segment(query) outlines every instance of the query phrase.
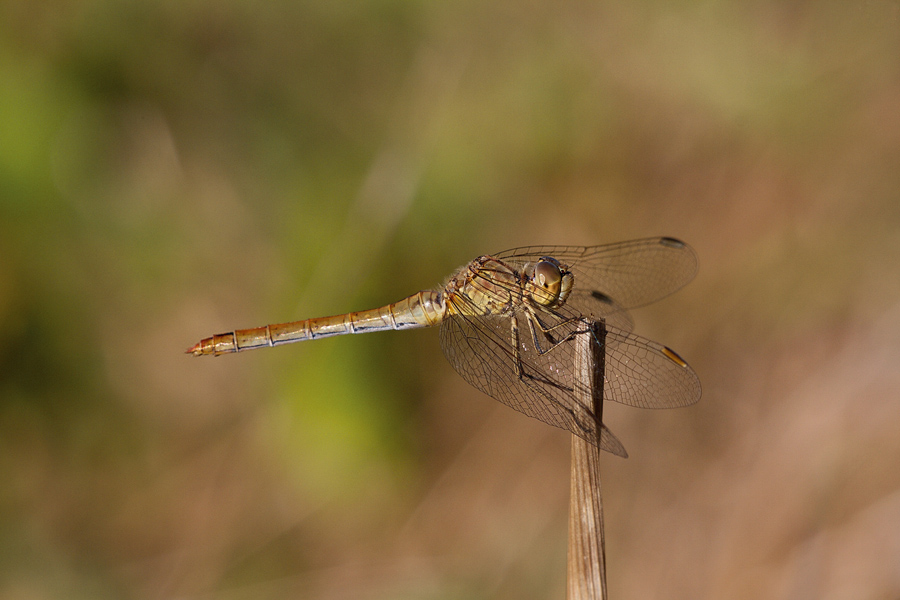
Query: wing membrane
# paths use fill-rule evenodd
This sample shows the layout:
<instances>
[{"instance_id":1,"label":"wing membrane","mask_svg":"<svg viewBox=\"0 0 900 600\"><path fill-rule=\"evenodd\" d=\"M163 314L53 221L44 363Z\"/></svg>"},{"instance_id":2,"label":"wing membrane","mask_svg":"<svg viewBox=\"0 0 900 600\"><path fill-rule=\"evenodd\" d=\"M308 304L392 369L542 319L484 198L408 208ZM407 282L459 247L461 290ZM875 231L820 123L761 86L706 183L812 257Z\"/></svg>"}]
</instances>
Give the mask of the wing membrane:
<instances>
[{"instance_id":1,"label":"wing membrane","mask_svg":"<svg viewBox=\"0 0 900 600\"><path fill-rule=\"evenodd\" d=\"M470 384L495 399L526 415L566 430L596 445L598 424L593 413L575 400L574 390L565 388L562 381L543 372L542 367L527 359L522 362L523 378L514 375L515 356L512 350L510 318L497 316L470 316L454 315L445 319L441 327L441 345L447 359L458 373ZM606 426L600 423L599 448L619 456L628 457L624 447Z\"/></svg>"},{"instance_id":2,"label":"wing membrane","mask_svg":"<svg viewBox=\"0 0 900 600\"><path fill-rule=\"evenodd\" d=\"M495 255L499 259L509 263L520 269L527 263L536 261L545 256L551 256L568 266L575 276L575 288L586 293L597 291L613 299L624 309L634 308L654 302L667 296L684 286L695 276L698 266L696 254L690 246L674 238L657 237L612 244L586 247L568 246L530 246L505 251Z\"/></svg>"},{"instance_id":3,"label":"wing membrane","mask_svg":"<svg viewBox=\"0 0 900 600\"><path fill-rule=\"evenodd\" d=\"M597 418L577 399L583 396L580 382L573 380L577 335L585 335L585 323L574 314L548 313L542 315L542 320L556 319L556 324L547 334L537 330L534 337L528 324L529 314L523 310L506 315L474 315L452 314L445 319L441 327L441 345L448 360L464 379L483 392L522 413L568 431L596 444ZM699 379L691 368L673 361L659 344L611 326L607 326L604 399L642 408L664 408L685 406L695 403L700 397ZM601 423L600 448L624 456L622 445ZM518 323L518 336L513 339L513 319Z\"/></svg>"},{"instance_id":4,"label":"wing membrane","mask_svg":"<svg viewBox=\"0 0 900 600\"><path fill-rule=\"evenodd\" d=\"M641 408L665 408L687 406L699 400L701 389L696 373L673 352L660 344L630 333L633 323L626 309L647 304L673 293L692 279L697 269L696 255L688 245L671 238L652 238L610 245L587 247L557 246L535 246L511 250L486 258L466 284L446 294L447 312L441 326L441 345L446 357L458 373L473 386L522 413L568 431L616 455L627 456L623 445L580 399L591 394L575 376L576 347L579 336L588 335L587 320L605 319L606 326L603 399ZM527 297L516 272L545 256L552 256L568 267L575 277L574 288L563 306L556 308L542 306Z\"/></svg>"}]
</instances>

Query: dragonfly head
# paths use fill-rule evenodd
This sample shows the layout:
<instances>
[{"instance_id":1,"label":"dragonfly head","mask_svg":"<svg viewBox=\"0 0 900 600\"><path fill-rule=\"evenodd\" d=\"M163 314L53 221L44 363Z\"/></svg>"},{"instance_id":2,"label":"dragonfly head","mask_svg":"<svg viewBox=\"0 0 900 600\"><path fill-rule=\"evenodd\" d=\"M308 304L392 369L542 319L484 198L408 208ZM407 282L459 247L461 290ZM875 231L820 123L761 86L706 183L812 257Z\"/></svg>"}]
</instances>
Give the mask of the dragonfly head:
<instances>
[{"instance_id":1,"label":"dragonfly head","mask_svg":"<svg viewBox=\"0 0 900 600\"><path fill-rule=\"evenodd\" d=\"M552 257L542 257L527 273L529 278L528 285L532 299L540 305L554 308L564 304L574 284L574 276L568 271L567 267Z\"/></svg>"}]
</instances>

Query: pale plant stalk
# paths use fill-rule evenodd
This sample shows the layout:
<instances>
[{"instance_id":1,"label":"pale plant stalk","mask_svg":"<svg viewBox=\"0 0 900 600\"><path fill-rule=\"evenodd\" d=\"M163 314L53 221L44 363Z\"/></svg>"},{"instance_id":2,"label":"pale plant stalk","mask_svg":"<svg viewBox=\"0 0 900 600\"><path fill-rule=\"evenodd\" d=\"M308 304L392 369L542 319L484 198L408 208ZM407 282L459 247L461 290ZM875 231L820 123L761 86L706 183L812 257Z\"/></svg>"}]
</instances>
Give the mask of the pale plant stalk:
<instances>
[{"instance_id":1,"label":"pale plant stalk","mask_svg":"<svg viewBox=\"0 0 900 600\"><path fill-rule=\"evenodd\" d=\"M571 482L568 545L567 600L607 600L605 542L605 534L603 520L599 463L600 453L599 447L573 434L572 442ZM605 366L605 350L606 328L603 320L589 322L589 332L577 336L576 362L575 366L576 380L582 384L579 400L591 409L597 420L599 433L602 420L602 409Z\"/></svg>"}]
</instances>

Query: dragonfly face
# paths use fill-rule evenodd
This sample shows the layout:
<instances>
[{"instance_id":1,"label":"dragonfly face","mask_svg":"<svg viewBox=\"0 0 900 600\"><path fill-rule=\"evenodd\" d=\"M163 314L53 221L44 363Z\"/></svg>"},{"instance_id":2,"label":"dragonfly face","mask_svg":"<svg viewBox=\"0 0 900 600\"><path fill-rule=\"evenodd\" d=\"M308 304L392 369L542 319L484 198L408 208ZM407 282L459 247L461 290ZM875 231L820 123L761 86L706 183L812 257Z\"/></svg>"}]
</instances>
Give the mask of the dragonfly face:
<instances>
[{"instance_id":1,"label":"dragonfly face","mask_svg":"<svg viewBox=\"0 0 900 600\"><path fill-rule=\"evenodd\" d=\"M555 308L564 304L570 293L574 284L574 276L568 271L567 267L554 258L545 256L525 270L526 280L525 287L529 295L537 304L550 308Z\"/></svg>"}]
</instances>

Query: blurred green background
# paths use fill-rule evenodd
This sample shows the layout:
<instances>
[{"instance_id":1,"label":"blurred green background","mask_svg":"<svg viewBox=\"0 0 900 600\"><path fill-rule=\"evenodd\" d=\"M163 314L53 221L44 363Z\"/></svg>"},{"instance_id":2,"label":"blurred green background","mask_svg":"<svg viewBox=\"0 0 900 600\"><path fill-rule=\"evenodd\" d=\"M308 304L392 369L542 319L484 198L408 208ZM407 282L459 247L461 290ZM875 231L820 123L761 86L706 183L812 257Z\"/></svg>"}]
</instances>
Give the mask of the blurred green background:
<instances>
[{"instance_id":1,"label":"blurred green background","mask_svg":"<svg viewBox=\"0 0 900 600\"><path fill-rule=\"evenodd\" d=\"M682 237L698 250L699 278L676 296L636 314L638 332L673 347L693 364L705 386L700 405L660 413L613 406L604 415L632 458L604 458L609 586L613 598L895 598L900 596L900 91L900 5L896 1L812 2L248 2L242 0L6 2L0 4L0 598L265 599L539 599L564 597L569 436L501 406L468 386L443 359L434 329L338 338L215 359L187 358L182 350L216 332L378 306L435 285L475 256L527 244L596 244L657 235Z\"/></svg>"}]
</instances>

